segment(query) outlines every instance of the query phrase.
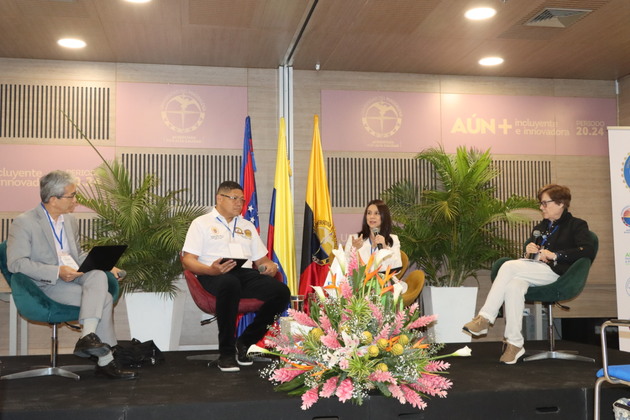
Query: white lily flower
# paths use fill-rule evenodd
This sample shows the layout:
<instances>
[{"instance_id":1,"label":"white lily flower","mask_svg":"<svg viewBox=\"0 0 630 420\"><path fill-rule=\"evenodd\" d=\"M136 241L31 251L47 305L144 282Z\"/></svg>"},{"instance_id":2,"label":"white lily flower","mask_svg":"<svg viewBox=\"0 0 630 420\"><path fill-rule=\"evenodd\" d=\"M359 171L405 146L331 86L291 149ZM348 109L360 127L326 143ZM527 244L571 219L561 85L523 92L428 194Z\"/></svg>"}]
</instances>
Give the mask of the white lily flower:
<instances>
[{"instance_id":1,"label":"white lily flower","mask_svg":"<svg viewBox=\"0 0 630 420\"><path fill-rule=\"evenodd\" d=\"M451 356L467 357L471 356L472 350L467 346L464 347L459 349L455 352Z\"/></svg>"},{"instance_id":2,"label":"white lily flower","mask_svg":"<svg viewBox=\"0 0 630 420\"><path fill-rule=\"evenodd\" d=\"M326 298L325 294L322 287L320 286L311 286L315 291L318 298L321 302L324 302Z\"/></svg>"},{"instance_id":3,"label":"white lily flower","mask_svg":"<svg viewBox=\"0 0 630 420\"><path fill-rule=\"evenodd\" d=\"M253 344L248 348L247 355L254 353L258 354L261 353L270 353L268 350L257 345Z\"/></svg>"},{"instance_id":4,"label":"white lily flower","mask_svg":"<svg viewBox=\"0 0 630 420\"><path fill-rule=\"evenodd\" d=\"M348 264L347 263L345 252L341 245L339 245L337 249L333 249L332 252L334 254L335 258L333 262L333 263L337 263L341 269L341 273L346 273Z\"/></svg>"},{"instance_id":5,"label":"white lily flower","mask_svg":"<svg viewBox=\"0 0 630 420\"><path fill-rule=\"evenodd\" d=\"M403 292L403 285L399 283L395 283L393 286L393 301L397 303L400 296Z\"/></svg>"},{"instance_id":6,"label":"white lily flower","mask_svg":"<svg viewBox=\"0 0 630 420\"><path fill-rule=\"evenodd\" d=\"M393 253L394 252L390 249L381 249L377 251L376 252L374 259L374 267L377 267L381 265L382 261L390 257Z\"/></svg>"}]
</instances>

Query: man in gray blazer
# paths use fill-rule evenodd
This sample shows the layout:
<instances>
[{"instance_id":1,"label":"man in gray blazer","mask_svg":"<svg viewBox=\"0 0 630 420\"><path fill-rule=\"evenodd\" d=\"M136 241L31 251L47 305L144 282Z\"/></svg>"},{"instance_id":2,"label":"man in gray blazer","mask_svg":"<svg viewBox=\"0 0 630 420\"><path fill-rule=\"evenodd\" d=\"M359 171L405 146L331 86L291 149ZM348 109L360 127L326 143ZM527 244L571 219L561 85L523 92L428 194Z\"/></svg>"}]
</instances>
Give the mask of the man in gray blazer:
<instances>
[{"instance_id":1,"label":"man in gray blazer","mask_svg":"<svg viewBox=\"0 0 630 420\"><path fill-rule=\"evenodd\" d=\"M82 335L75 346L74 354L80 357L89 358L93 356L98 358L96 373L117 379L134 379L137 373L122 369L114 358L111 349L117 342L113 326L113 299L108 290L108 283L106 273L97 269L86 273L78 272L79 265L87 255L80 249L78 221L71 214L76 206L76 180L71 174L61 171L54 171L40 178L40 191L41 203L33 209L22 214L15 218L10 228L7 243L7 259L9 271L16 273L20 272L31 278L47 296L56 301L65 304L80 306L80 322L82 326ZM114 267L111 272L118 277L120 271Z\"/></svg>"}]
</instances>

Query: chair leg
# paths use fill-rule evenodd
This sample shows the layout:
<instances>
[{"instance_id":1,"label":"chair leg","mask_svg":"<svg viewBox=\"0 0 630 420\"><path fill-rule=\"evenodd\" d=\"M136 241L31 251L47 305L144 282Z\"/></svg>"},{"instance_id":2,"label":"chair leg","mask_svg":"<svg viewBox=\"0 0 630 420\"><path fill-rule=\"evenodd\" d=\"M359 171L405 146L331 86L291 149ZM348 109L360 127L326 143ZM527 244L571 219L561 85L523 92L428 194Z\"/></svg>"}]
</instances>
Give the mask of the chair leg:
<instances>
[{"instance_id":1,"label":"chair leg","mask_svg":"<svg viewBox=\"0 0 630 420\"><path fill-rule=\"evenodd\" d=\"M40 367L35 368L25 371L12 374L6 375L0 377L1 380L6 380L28 378L44 376L59 376L79 380L80 376L74 372L90 370L94 370L94 365L73 365L58 367L57 365L58 343L58 324L52 324L51 349L50 366Z\"/></svg>"},{"instance_id":2,"label":"chair leg","mask_svg":"<svg viewBox=\"0 0 630 420\"><path fill-rule=\"evenodd\" d=\"M602 383L606 381L607 380L603 377L599 377L601 378L598 378L595 384L594 391L594 414L593 419L595 420L599 420L600 418L600 403L601 387Z\"/></svg>"},{"instance_id":3,"label":"chair leg","mask_svg":"<svg viewBox=\"0 0 630 420\"><path fill-rule=\"evenodd\" d=\"M554 303L546 303L548 316L548 334L549 350L536 353L523 359L525 362L552 359L557 359L577 361L588 362L596 362L593 358L578 355L577 351L563 350L555 350L555 339L552 308Z\"/></svg>"}]
</instances>

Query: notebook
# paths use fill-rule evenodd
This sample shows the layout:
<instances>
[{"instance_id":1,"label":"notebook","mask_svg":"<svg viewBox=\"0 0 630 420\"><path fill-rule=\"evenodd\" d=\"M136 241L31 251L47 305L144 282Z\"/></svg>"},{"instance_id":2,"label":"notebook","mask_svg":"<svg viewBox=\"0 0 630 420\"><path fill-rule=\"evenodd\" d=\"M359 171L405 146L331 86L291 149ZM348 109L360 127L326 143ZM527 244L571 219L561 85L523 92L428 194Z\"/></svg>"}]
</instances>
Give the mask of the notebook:
<instances>
[{"instance_id":1,"label":"notebook","mask_svg":"<svg viewBox=\"0 0 630 420\"><path fill-rule=\"evenodd\" d=\"M113 268L127 247L127 245L105 245L101 246L96 246L92 248L83 262L77 271L85 273L92 270L99 270L108 271Z\"/></svg>"}]
</instances>

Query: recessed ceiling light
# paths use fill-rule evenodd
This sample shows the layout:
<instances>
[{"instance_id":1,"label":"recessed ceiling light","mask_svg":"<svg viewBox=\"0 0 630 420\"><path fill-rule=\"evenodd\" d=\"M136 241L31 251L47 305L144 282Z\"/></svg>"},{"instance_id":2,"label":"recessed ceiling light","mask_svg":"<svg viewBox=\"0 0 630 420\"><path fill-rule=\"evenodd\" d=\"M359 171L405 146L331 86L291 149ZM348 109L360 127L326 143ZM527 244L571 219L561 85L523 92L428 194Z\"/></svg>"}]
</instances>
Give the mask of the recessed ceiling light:
<instances>
[{"instance_id":1,"label":"recessed ceiling light","mask_svg":"<svg viewBox=\"0 0 630 420\"><path fill-rule=\"evenodd\" d=\"M58 45L68 48L75 48L73 49L83 48L87 45L86 44L85 42L79 39L69 38L65 38L57 41Z\"/></svg>"},{"instance_id":2,"label":"recessed ceiling light","mask_svg":"<svg viewBox=\"0 0 630 420\"><path fill-rule=\"evenodd\" d=\"M479 60L479 64L485 66L493 66L501 64L504 62L504 59L500 57L486 57Z\"/></svg>"},{"instance_id":3,"label":"recessed ceiling light","mask_svg":"<svg viewBox=\"0 0 630 420\"><path fill-rule=\"evenodd\" d=\"M151 1L152 0L124 0L131 3L147 3Z\"/></svg>"},{"instance_id":4,"label":"recessed ceiling light","mask_svg":"<svg viewBox=\"0 0 630 420\"><path fill-rule=\"evenodd\" d=\"M487 19L492 17L496 14L496 10L492 8L488 7L480 7L478 8L474 8L469 10L465 13L465 17L471 20L480 20Z\"/></svg>"}]
</instances>

